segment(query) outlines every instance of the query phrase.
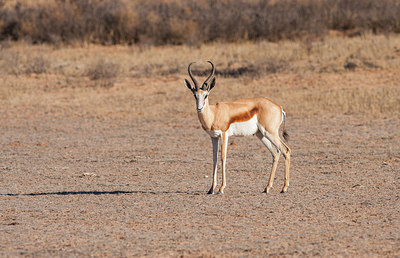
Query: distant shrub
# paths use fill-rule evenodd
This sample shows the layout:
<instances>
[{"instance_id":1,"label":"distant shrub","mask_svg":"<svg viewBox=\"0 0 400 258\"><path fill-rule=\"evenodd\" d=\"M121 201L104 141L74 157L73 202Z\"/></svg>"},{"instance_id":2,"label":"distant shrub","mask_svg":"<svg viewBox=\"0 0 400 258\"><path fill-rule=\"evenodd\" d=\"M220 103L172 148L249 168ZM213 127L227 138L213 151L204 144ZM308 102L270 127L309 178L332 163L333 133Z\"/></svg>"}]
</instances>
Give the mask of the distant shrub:
<instances>
[{"instance_id":1,"label":"distant shrub","mask_svg":"<svg viewBox=\"0 0 400 258\"><path fill-rule=\"evenodd\" d=\"M99 59L96 63L93 64L93 67L90 67L87 71L87 75L91 80L95 80L99 82L101 86L105 87L109 87L113 86L118 75L120 68L119 64L114 63L107 61L103 59Z\"/></svg>"},{"instance_id":2,"label":"distant shrub","mask_svg":"<svg viewBox=\"0 0 400 258\"><path fill-rule=\"evenodd\" d=\"M31 60L30 59L26 65L25 72L26 73L33 73L37 74L46 73L50 66L50 63L48 59L42 55L41 55L33 57Z\"/></svg>"},{"instance_id":3,"label":"distant shrub","mask_svg":"<svg viewBox=\"0 0 400 258\"><path fill-rule=\"evenodd\" d=\"M23 73L23 61L21 56L20 53L12 50L10 51L1 51L0 53L0 57L3 61L3 66L1 67L0 68L7 73L10 74L18 75Z\"/></svg>"},{"instance_id":4,"label":"distant shrub","mask_svg":"<svg viewBox=\"0 0 400 258\"><path fill-rule=\"evenodd\" d=\"M7 73L16 75L27 74L35 73L36 74L46 73L50 67L50 62L48 58L42 54L38 54L31 56L26 56L26 55L14 50L4 51L0 52L0 59L3 59L3 64L1 68Z\"/></svg>"},{"instance_id":5,"label":"distant shrub","mask_svg":"<svg viewBox=\"0 0 400 258\"><path fill-rule=\"evenodd\" d=\"M301 38L305 36L324 36L330 31L352 31L351 35L357 35L367 30L375 33L400 32L400 1L396 0L310 0L306 1L290 0L228 0L224 1L204 0L158 0L150 1L138 0L134 1L122 0L51 0L30 5L17 2L13 5L5 4L5 0L0 0L0 40L8 39L15 40L24 39L36 43L46 42L56 44L62 43L85 42L101 44L133 44L137 43L154 45L173 44L197 44L214 41L232 42L246 40L256 40L260 39L272 41Z\"/></svg>"}]
</instances>

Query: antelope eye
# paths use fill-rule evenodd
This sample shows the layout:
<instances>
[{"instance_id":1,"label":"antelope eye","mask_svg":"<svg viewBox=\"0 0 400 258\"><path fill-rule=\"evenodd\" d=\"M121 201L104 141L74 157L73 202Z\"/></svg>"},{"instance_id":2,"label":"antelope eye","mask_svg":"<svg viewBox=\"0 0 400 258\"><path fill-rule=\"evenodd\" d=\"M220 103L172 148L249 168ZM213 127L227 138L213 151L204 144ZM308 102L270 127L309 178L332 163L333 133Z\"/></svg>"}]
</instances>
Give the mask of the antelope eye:
<instances>
[{"instance_id":1,"label":"antelope eye","mask_svg":"<svg viewBox=\"0 0 400 258\"><path fill-rule=\"evenodd\" d=\"M206 99L208 96L209 95L205 95L204 99Z\"/></svg>"}]
</instances>

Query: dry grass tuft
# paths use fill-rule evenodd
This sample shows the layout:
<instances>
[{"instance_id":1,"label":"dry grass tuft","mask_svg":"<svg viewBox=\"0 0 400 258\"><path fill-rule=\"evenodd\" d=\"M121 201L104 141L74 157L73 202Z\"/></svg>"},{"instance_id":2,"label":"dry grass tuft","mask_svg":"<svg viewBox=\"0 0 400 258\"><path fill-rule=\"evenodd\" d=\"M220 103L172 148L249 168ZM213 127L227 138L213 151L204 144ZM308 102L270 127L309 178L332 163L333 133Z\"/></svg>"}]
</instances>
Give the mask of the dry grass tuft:
<instances>
[{"instance_id":1,"label":"dry grass tuft","mask_svg":"<svg viewBox=\"0 0 400 258\"><path fill-rule=\"evenodd\" d=\"M38 55L40 56L36 56L29 60L29 61L26 66L25 72L28 73L33 73L37 74L46 73L50 65L50 61L45 57L42 55Z\"/></svg>"},{"instance_id":2,"label":"dry grass tuft","mask_svg":"<svg viewBox=\"0 0 400 258\"><path fill-rule=\"evenodd\" d=\"M33 73L38 74L46 73L50 67L50 61L45 53L39 52L33 54L29 54L25 52L27 50L21 49L7 49L0 52L0 57L3 61L2 67L6 73L16 75L29 74Z\"/></svg>"},{"instance_id":3,"label":"dry grass tuft","mask_svg":"<svg viewBox=\"0 0 400 258\"><path fill-rule=\"evenodd\" d=\"M89 68L87 72L87 76L92 80L94 80L99 81L101 86L106 87L110 87L114 85L115 81L115 80L118 76L118 73L120 69L119 65L120 64L107 61L101 58L93 64L93 66Z\"/></svg>"}]
</instances>

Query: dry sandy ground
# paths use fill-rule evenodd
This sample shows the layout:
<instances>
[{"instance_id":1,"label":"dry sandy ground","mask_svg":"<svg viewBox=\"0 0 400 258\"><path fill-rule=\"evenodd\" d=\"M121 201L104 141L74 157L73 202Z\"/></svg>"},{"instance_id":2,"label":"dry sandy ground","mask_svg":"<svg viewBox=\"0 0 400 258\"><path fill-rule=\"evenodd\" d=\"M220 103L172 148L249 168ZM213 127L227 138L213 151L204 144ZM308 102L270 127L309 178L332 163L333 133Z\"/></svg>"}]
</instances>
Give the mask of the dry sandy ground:
<instances>
[{"instance_id":1,"label":"dry sandy ground","mask_svg":"<svg viewBox=\"0 0 400 258\"><path fill-rule=\"evenodd\" d=\"M191 116L175 118L96 119L92 117L45 114L28 115L3 110L0 130L0 256L242 256L400 256L400 119L365 119L354 114L344 115L309 116L305 119L288 114L288 129L292 151L291 184L287 193L279 194L283 183L283 158L279 165L274 187L268 195L262 192L266 185L271 165L270 154L256 138L231 138L228 156L228 184L224 195L206 195L211 183L212 148L210 139L201 129L194 111Z\"/></svg>"}]
</instances>

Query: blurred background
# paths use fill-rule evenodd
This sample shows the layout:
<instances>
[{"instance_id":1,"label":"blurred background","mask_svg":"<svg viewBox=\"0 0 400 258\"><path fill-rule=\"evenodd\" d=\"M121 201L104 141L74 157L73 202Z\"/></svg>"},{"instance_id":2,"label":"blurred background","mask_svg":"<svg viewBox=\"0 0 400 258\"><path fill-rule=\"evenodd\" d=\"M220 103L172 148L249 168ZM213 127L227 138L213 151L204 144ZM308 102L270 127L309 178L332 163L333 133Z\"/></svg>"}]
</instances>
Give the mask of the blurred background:
<instances>
[{"instance_id":1,"label":"blurred background","mask_svg":"<svg viewBox=\"0 0 400 258\"><path fill-rule=\"evenodd\" d=\"M286 39L322 38L330 34L350 36L358 36L368 32L375 34L400 33L400 2L395 0L280 0L225 0L221 1L201 0L165 0L161 1L119 0L43 0L34 1L20 0L1 0L0 5L0 40L24 40L34 44L43 43L58 44L67 43L92 43L106 45L114 44L183 45L196 45L218 41L223 42L253 41L260 40L275 41Z\"/></svg>"},{"instance_id":2,"label":"blurred background","mask_svg":"<svg viewBox=\"0 0 400 258\"><path fill-rule=\"evenodd\" d=\"M399 91L397 74L400 66L400 2L395 0L268 0L226 0L222 1L200 0L158 0L152 1L130 0L0 0L0 71L2 83L0 90L0 99L3 104L17 108L40 110L44 108L46 113L72 109L99 117L107 110L115 115L127 115L134 109L145 115L165 115L164 110L184 115L191 106L179 102L177 109L162 106L163 101L166 88L183 92L178 96L187 97L180 82L186 74L187 65L191 62L212 60L216 65L216 74L222 83L217 83L215 99L228 99L244 96L264 95L281 102L294 115L334 114L357 113L372 117L398 117L400 106L398 99ZM192 67L196 76L205 76L210 69L205 62ZM118 88L130 96L129 101L117 92ZM143 105L151 105L154 112L142 110ZM97 100L106 106L105 110L98 110ZM103 100L102 94L115 96ZM147 85L141 94L139 85ZM68 102L61 98L62 93L67 95ZM45 99L47 94L58 93ZM39 107L39 102L48 103Z\"/></svg>"}]
</instances>

